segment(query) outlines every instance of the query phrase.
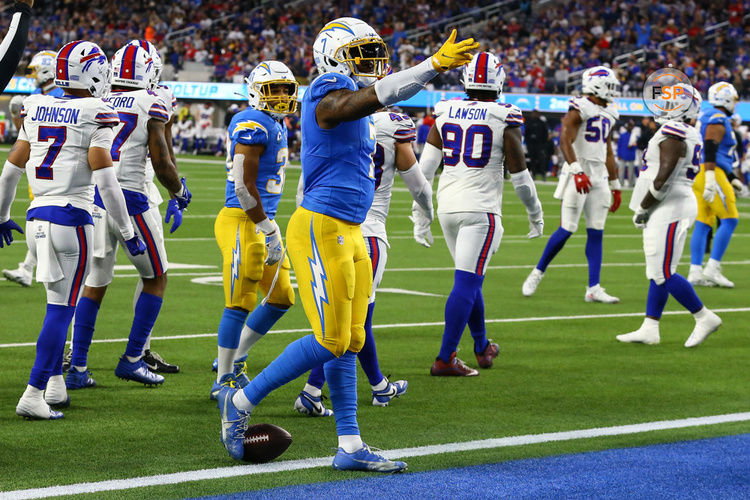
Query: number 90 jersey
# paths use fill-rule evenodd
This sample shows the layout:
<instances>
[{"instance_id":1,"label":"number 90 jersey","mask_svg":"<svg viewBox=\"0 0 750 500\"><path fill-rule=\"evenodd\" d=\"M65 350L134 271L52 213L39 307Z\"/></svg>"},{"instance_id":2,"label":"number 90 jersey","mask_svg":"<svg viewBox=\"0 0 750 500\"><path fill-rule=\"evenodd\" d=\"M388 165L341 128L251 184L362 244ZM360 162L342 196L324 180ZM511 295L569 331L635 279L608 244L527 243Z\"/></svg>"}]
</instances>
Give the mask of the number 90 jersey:
<instances>
[{"instance_id":1,"label":"number 90 jersey","mask_svg":"<svg viewBox=\"0 0 750 500\"><path fill-rule=\"evenodd\" d=\"M249 108L236 114L232 119L228 128L229 150L226 163L227 175L225 207L242 208L235 194L235 182L242 182L242 179L234 179L232 169L235 150L237 144L253 145L263 145L265 149L260 158L256 180L256 184L264 211L269 218L273 219L276 213L283 188L288 157L287 138L287 132L286 127L269 115L264 112Z\"/></svg>"},{"instance_id":2,"label":"number 90 jersey","mask_svg":"<svg viewBox=\"0 0 750 500\"><path fill-rule=\"evenodd\" d=\"M700 170L703 141L698 131L695 127L680 121L668 121L662 125L649 141L643 156L644 163L634 189L629 208L635 212L648 191L652 181L657 175L660 168L660 144L668 138L672 138L684 141L686 148L685 155L679 159L672 173L660 191L667 194L657 207L665 206L669 202L674 202L675 211L674 215L679 218L683 205L679 202L686 201L695 207L695 196L692 190L693 180Z\"/></svg>"},{"instance_id":3,"label":"number 90 jersey","mask_svg":"<svg viewBox=\"0 0 750 500\"><path fill-rule=\"evenodd\" d=\"M506 126L523 126L523 117L519 108L513 105L490 101L450 100L439 102L435 107L436 120L435 124L443 142L444 169L439 181L437 193L438 213L477 212L501 214L504 162L504 133Z\"/></svg>"},{"instance_id":4,"label":"number 90 jersey","mask_svg":"<svg viewBox=\"0 0 750 500\"><path fill-rule=\"evenodd\" d=\"M110 148L112 143L112 128L119 124L117 114L108 103L100 98L88 97L83 98L57 97L39 94L30 96L24 101L20 116L25 120L18 139L30 142L30 156L26 166L26 172L34 197L30 208L45 206L65 206L69 204L90 213L94 195L94 185L88 159L88 151L90 147Z\"/></svg>"},{"instance_id":5,"label":"number 90 jersey","mask_svg":"<svg viewBox=\"0 0 750 500\"><path fill-rule=\"evenodd\" d=\"M594 103L585 96L578 96L570 100L569 110L577 110L580 114L582 121L572 146L577 160L588 160L580 163L584 169L590 163L602 164L592 167L598 170L586 173L596 175L602 173L607 176L605 163L607 154L607 140L619 115L614 105L610 104L605 108Z\"/></svg>"},{"instance_id":6,"label":"number 90 jersey","mask_svg":"<svg viewBox=\"0 0 750 500\"><path fill-rule=\"evenodd\" d=\"M371 115L375 126L376 134L376 147L373 157L373 169L375 180L375 190L372 204L362 225L362 232L364 236L375 236L387 243L386 224L396 169L396 154L395 147L397 142L410 142L416 140L416 128L410 117L404 114L383 111Z\"/></svg>"}]
</instances>

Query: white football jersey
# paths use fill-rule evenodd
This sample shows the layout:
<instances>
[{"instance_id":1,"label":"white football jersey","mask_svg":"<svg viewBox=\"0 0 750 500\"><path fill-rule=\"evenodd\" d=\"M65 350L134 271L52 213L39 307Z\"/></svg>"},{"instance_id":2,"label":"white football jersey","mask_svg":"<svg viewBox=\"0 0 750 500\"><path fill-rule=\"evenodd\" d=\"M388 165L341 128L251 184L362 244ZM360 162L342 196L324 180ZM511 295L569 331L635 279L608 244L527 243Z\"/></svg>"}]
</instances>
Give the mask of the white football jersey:
<instances>
[{"instance_id":1,"label":"white football jersey","mask_svg":"<svg viewBox=\"0 0 750 500\"><path fill-rule=\"evenodd\" d=\"M594 103L584 95L570 99L570 109L575 109L579 111L582 121L573 144L573 150L582 167L587 170L587 166L593 170L585 173L595 175L600 174L607 175L605 163L607 154L607 140L619 115L614 105L610 104L605 108Z\"/></svg>"},{"instance_id":2,"label":"white football jersey","mask_svg":"<svg viewBox=\"0 0 750 500\"><path fill-rule=\"evenodd\" d=\"M200 106L199 113L199 122L202 127L209 126L213 122L214 107L210 105L207 109L205 106Z\"/></svg>"},{"instance_id":3,"label":"white football jersey","mask_svg":"<svg viewBox=\"0 0 750 500\"><path fill-rule=\"evenodd\" d=\"M164 85L158 85L153 91L162 101L166 105L169 118L171 119L177 106L177 101L172 91L168 86Z\"/></svg>"},{"instance_id":4,"label":"white football jersey","mask_svg":"<svg viewBox=\"0 0 750 500\"><path fill-rule=\"evenodd\" d=\"M24 102L21 113L24 123L18 138L30 142L30 156L26 166L27 177L34 197L30 208L41 206L63 206L70 205L90 212L93 201L94 189L88 158L89 147L99 147L110 149L112 145L112 132L104 134L97 131L102 127L110 128L119 125L118 116L112 107L101 98L88 97L84 98L56 97L38 94L29 96Z\"/></svg>"},{"instance_id":5,"label":"white football jersey","mask_svg":"<svg viewBox=\"0 0 750 500\"><path fill-rule=\"evenodd\" d=\"M442 138L443 146L444 168L439 180L437 192L438 213L479 212L501 214L504 165L504 131L507 126L523 126L523 117L519 108L513 105L495 102L464 100L449 100L440 102L435 106L436 126Z\"/></svg>"},{"instance_id":6,"label":"white football jersey","mask_svg":"<svg viewBox=\"0 0 750 500\"><path fill-rule=\"evenodd\" d=\"M177 136L182 139L188 139L192 138L195 134L195 130L194 123L190 120L186 120L180 121L174 124L177 132Z\"/></svg>"},{"instance_id":7,"label":"white football jersey","mask_svg":"<svg viewBox=\"0 0 750 500\"><path fill-rule=\"evenodd\" d=\"M372 115L376 131L376 148L373 158L375 182L375 191L372 204L361 227L364 236L376 236L387 243L386 224L392 193L392 188L396 171L396 153L395 148L396 142L408 142L416 140L416 128L410 117L404 114L384 111Z\"/></svg>"},{"instance_id":8,"label":"white football jersey","mask_svg":"<svg viewBox=\"0 0 750 500\"><path fill-rule=\"evenodd\" d=\"M174 115L174 111L177 106L177 101L171 89L164 85L159 85L153 90L157 95L167 106L167 110L170 120ZM146 180L150 192L149 199L155 205L159 205L163 200L156 186L152 185L155 174L151 161L150 156L148 156L146 162Z\"/></svg>"},{"instance_id":9,"label":"white football jersey","mask_svg":"<svg viewBox=\"0 0 750 500\"><path fill-rule=\"evenodd\" d=\"M660 144L668 138L676 138L685 142L686 148L685 156L679 159L672 173L660 191L665 192L665 198L659 203L662 205L669 201L682 201L687 200L694 203L694 195L692 189L693 180L700 170L701 153L703 142L698 129L684 122L678 121L668 121L662 125L649 141L643 156L643 165L638 179L634 188L632 197L629 206L631 210L636 211L648 191L652 181L657 176L660 166Z\"/></svg>"},{"instance_id":10,"label":"white football jersey","mask_svg":"<svg viewBox=\"0 0 750 500\"><path fill-rule=\"evenodd\" d=\"M146 159L148 155L148 131L147 124L149 120L154 119L164 122L169 120L169 112L167 107L154 91L143 89L138 91L120 92L112 92L107 99L118 114L121 123L117 129L111 152L118 181L123 189L148 195L146 169Z\"/></svg>"}]
</instances>

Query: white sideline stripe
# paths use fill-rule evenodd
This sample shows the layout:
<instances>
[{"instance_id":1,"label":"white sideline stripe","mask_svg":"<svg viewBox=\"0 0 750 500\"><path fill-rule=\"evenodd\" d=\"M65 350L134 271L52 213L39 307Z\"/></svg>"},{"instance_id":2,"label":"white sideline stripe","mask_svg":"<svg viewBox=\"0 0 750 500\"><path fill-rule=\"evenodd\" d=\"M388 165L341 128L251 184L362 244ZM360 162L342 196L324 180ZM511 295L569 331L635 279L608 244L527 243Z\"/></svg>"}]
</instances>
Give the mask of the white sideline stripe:
<instances>
[{"instance_id":1,"label":"white sideline stripe","mask_svg":"<svg viewBox=\"0 0 750 500\"><path fill-rule=\"evenodd\" d=\"M588 315L552 316L531 317L486 319L484 323L514 323L594 319L620 318L629 317L640 317L644 315L644 311L637 312ZM443 326L445 322L438 322L399 323L389 324L378 324L371 326L375 329L409 328L431 326ZM207 333L161 336L154 336L151 340L172 340L217 337L217 332ZM271 330L267 334L279 334L312 332L310 328L302 328L300 329L291 329ZM719 308L711 310L716 313L735 313L750 312L750 307L742 308ZM25 343L16 343L0 344L0 348L27 347L35 347L37 342L27 342ZM94 339L91 343L108 343L127 342L129 338L121 338L117 339ZM662 315L685 315L690 313L684 309L679 311L665 311Z\"/></svg>"},{"instance_id":2,"label":"white sideline stripe","mask_svg":"<svg viewBox=\"0 0 750 500\"><path fill-rule=\"evenodd\" d=\"M416 457L477 450L502 448L506 447L624 435L746 421L750 420L750 412L738 413L639 423L635 424L526 435L396 449L384 451L383 455L390 459ZM169 485L197 481L309 469L330 466L332 458L328 457L283 461L266 464L234 466L123 479L111 480L4 492L0 492L1 498L14 499L27 499L93 493L104 491L118 491L144 487Z\"/></svg>"}]
</instances>

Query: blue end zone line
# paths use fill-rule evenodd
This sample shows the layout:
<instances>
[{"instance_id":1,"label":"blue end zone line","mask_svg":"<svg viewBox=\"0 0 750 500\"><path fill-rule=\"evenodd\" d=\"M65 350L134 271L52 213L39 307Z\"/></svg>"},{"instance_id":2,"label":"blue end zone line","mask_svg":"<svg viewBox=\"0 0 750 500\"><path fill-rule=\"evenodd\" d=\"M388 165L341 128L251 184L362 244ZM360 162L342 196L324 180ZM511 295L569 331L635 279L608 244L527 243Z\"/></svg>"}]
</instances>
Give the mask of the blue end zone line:
<instances>
[{"instance_id":1,"label":"blue end zone line","mask_svg":"<svg viewBox=\"0 0 750 500\"><path fill-rule=\"evenodd\" d=\"M596 319L639 317L644 316L644 311L639 312L586 315L554 316L486 319L484 323L515 323ZM416 327L443 326L444 322L435 322L403 323L372 325L373 329L412 328ZM206 333L152 337L152 340L173 340L216 337L218 333ZM308 328L294 329L270 330L267 334L311 333L309 327ZM711 310L716 313L741 313L750 312L750 307L743 308L719 308ZM27 342L23 343L12 343L0 344L0 348L35 347L37 342ZM91 343L114 343L127 341L129 338L119 338L115 339L94 339ZM678 311L665 311L662 315L688 315L690 311L680 310Z\"/></svg>"},{"instance_id":2,"label":"blue end zone line","mask_svg":"<svg viewBox=\"0 0 750 500\"><path fill-rule=\"evenodd\" d=\"M467 499L486 498L670 498L691 499L722 498L750 498L750 434L617 449L507 461L498 463L397 475L376 475L364 478L298 485L208 497L202 497L220 500L297 498L453 498Z\"/></svg>"},{"instance_id":3,"label":"blue end zone line","mask_svg":"<svg viewBox=\"0 0 750 500\"><path fill-rule=\"evenodd\" d=\"M413 457L515 446L632 434L655 431L750 421L750 412L739 413L660 421L626 425L526 435L397 449L383 451L383 455L390 459L403 459ZM170 485L202 480L207 480L317 468L331 465L332 457L327 457L275 462L267 464L244 465L132 478L21 490L0 492L2 499L25 499L93 493L104 491L117 491L143 487Z\"/></svg>"}]
</instances>

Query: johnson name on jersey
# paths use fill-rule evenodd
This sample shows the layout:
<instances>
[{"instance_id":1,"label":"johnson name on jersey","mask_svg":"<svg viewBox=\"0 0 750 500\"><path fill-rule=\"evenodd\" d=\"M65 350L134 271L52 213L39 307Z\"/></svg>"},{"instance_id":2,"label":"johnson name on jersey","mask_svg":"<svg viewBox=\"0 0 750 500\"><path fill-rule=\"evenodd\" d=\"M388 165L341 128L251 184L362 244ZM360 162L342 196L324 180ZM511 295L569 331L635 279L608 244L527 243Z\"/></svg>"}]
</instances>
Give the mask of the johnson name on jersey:
<instances>
[{"instance_id":1,"label":"johnson name on jersey","mask_svg":"<svg viewBox=\"0 0 750 500\"><path fill-rule=\"evenodd\" d=\"M376 132L376 147L373 157L373 165L375 180L375 191L372 203L365 220L362 224L362 231L364 236L377 236L387 243L386 229L385 225L390 203L396 168L396 142L410 142L416 140L416 128L410 117L404 114L384 111L372 115Z\"/></svg>"},{"instance_id":2,"label":"johnson name on jersey","mask_svg":"<svg viewBox=\"0 0 750 500\"><path fill-rule=\"evenodd\" d=\"M575 109L580 113L582 121L573 144L573 147L577 160L588 160L581 163L585 170L588 162L601 163L600 169L606 175L605 165L607 150L607 140L619 115L614 105L610 104L606 107L599 106L585 96L579 96L571 99L569 109ZM590 174L595 172L586 172Z\"/></svg>"},{"instance_id":3,"label":"johnson name on jersey","mask_svg":"<svg viewBox=\"0 0 750 500\"><path fill-rule=\"evenodd\" d=\"M149 134L147 124L149 120L154 119L163 122L167 122L169 118L169 111L166 104L152 91L144 89L135 91L111 93L107 99L119 116L120 126L115 130L116 134L112 146L111 153L118 181L123 189L146 195L148 194L146 168L146 159L148 155L148 140Z\"/></svg>"},{"instance_id":4,"label":"johnson name on jersey","mask_svg":"<svg viewBox=\"0 0 750 500\"><path fill-rule=\"evenodd\" d=\"M660 191L666 194L661 204L675 200L686 200L695 202L692 186L693 180L700 170L702 147L702 140L697 128L680 121L669 121L664 123L649 141L643 156L644 162L629 205L630 210L636 211L649 190L650 184L657 175L660 168L660 144L669 137L684 141L686 148L685 155L679 159L672 173Z\"/></svg>"},{"instance_id":5,"label":"johnson name on jersey","mask_svg":"<svg viewBox=\"0 0 750 500\"><path fill-rule=\"evenodd\" d=\"M519 108L513 105L486 101L458 100L441 101L435 106L436 126L442 138L443 143L444 169L439 181L437 193L438 213L479 212L501 214L504 165L503 137L506 126L523 126L523 117Z\"/></svg>"},{"instance_id":6,"label":"johnson name on jersey","mask_svg":"<svg viewBox=\"0 0 750 500\"><path fill-rule=\"evenodd\" d=\"M114 109L101 98L87 97L83 98L57 97L39 94L29 96L24 102L21 114L24 124L18 138L30 142L30 156L26 166L26 172L34 198L30 208L41 206L71 206L91 212L94 192L92 175L88 162L88 151L90 147L111 148L112 132L103 133L98 129L116 127L120 122Z\"/></svg>"},{"instance_id":7,"label":"johnson name on jersey","mask_svg":"<svg viewBox=\"0 0 750 500\"><path fill-rule=\"evenodd\" d=\"M248 108L236 114L232 119L228 128L229 146L229 153L226 165L227 172L226 197L225 206L232 208L242 208L235 194L235 180L232 173L232 162L237 144L254 145L263 145L265 149L260 158L256 182L256 186L260 195L264 211L269 218L274 218L283 189L288 158L287 137L287 131L285 126L263 111Z\"/></svg>"}]
</instances>

